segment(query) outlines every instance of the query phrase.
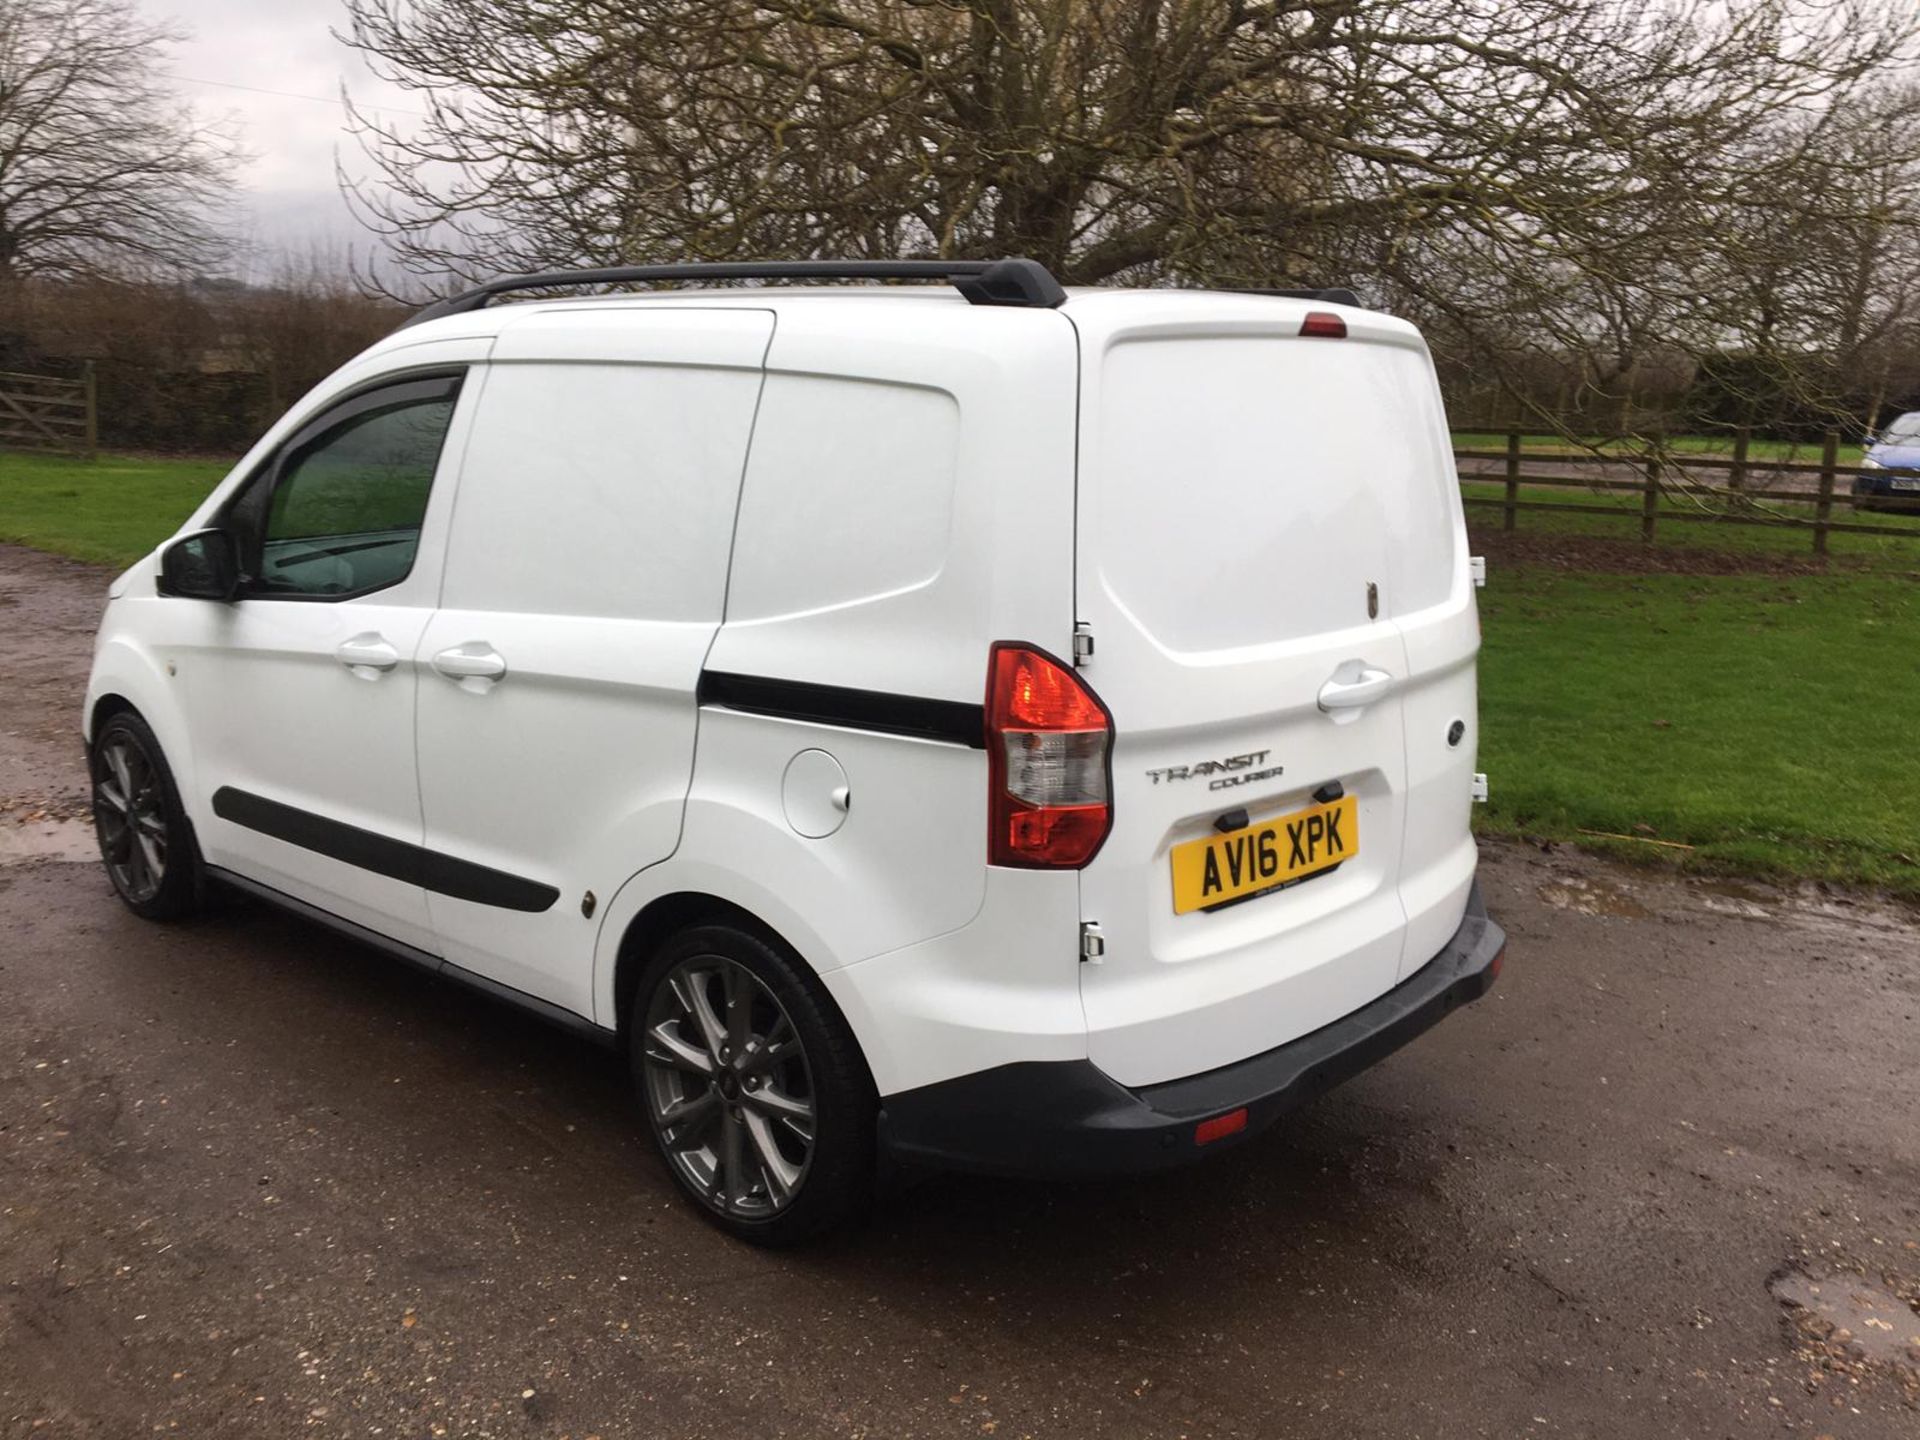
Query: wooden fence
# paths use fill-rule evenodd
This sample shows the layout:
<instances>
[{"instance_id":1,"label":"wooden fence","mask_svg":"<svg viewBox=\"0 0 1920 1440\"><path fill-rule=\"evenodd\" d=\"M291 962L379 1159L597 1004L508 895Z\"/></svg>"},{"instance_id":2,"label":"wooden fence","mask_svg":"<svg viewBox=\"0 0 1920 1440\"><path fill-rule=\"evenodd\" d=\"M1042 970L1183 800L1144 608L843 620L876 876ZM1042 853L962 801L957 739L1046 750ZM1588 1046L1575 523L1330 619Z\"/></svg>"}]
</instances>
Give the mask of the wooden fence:
<instances>
[{"instance_id":1,"label":"wooden fence","mask_svg":"<svg viewBox=\"0 0 1920 1440\"><path fill-rule=\"evenodd\" d=\"M1838 464L1839 436L1826 435L1818 464L1751 459L1746 434L1737 435L1730 457L1679 453L1655 437L1624 451L1558 453L1524 449L1525 432L1508 429L1503 450L1456 448L1462 485L1503 485L1502 497L1465 495L1464 504L1501 510L1503 531L1514 531L1521 511L1563 512L1638 522L1641 539L1651 544L1659 524L1703 522L1805 530L1816 554L1826 554L1831 533L1868 534L1920 540L1920 526L1864 523L1856 518L1833 519L1836 506L1855 518L1865 509L1920 517L1920 489L1896 495L1859 496L1852 493L1855 476L1870 475L1920 482L1920 471L1873 470ZM1637 493L1639 506L1607 506L1522 497L1523 486ZM1499 469L1467 469L1492 463Z\"/></svg>"},{"instance_id":2,"label":"wooden fence","mask_svg":"<svg viewBox=\"0 0 1920 1440\"><path fill-rule=\"evenodd\" d=\"M93 367L89 361L79 379L0 371L0 447L73 453L92 457L97 451L97 396Z\"/></svg>"}]
</instances>

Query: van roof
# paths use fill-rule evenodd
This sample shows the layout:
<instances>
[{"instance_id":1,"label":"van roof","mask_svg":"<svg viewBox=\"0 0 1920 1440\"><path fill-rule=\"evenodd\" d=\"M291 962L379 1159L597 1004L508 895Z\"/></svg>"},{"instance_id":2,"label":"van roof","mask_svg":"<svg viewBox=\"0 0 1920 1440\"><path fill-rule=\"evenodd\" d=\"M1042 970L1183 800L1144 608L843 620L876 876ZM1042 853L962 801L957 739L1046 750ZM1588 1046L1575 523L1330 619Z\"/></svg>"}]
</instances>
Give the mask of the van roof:
<instances>
[{"instance_id":1,"label":"van roof","mask_svg":"<svg viewBox=\"0 0 1920 1440\"><path fill-rule=\"evenodd\" d=\"M822 302L832 302L850 324L876 313L871 307L917 307L914 312L929 321L942 312L956 319L976 309L956 291L939 284L838 284L764 285L642 290L513 300L441 316L424 315L387 338L380 348L435 338L497 336L506 325L538 315L656 309L662 307L782 309L806 306L814 323L825 319ZM1412 336L1414 327L1390 315L1337 301L1298 295L1166 287L1093 287L1065 289L1062 310L1078 325L1105 332L1161 322L1266 321L1302 318L1311 310L1331 310L1343 316L1351 332L1363 339Z\"/></svg>"},{"instance_id":2,"label":"van roof","mask_svg":"<svg viewBox=\"0 0 1920 1440\"><path fill-rule=\"evenodd\" d=\"M549 271L502 277L426 306L402 324L401 329L486 309L496 297L569 287L721 281L760 282L745 293L749 303L764 306L769 299L882 291L876 285L795 288L766 284L783 281L946 281L953 291L934 291L950 301L955 292L971 306L1052 310L1067 302L1069 293L1040 262L1022 257L993 260L931 259L688 262ZM1351 290L1341 289L1242 291L1238 293L1359 307ZM740 290L671 292L712 304L740 295ZM903 291L924 298L930 286L912 286ZM884 294L903 293L899 287L884 287Z\"/></svg>"},{"instance_id":3,"label":"van roof","mask_svg":"<svg viewBox=\"0 0 1920 1440\"><path fill-rule=\"evenodd\" d=\"M949 282L970 304L982 306L1051 309L1066 301L1066 292L1044 266L1029 258L1008 258L996 260L930 259L900 260L796 260L685 262L546 271L501 277L429 305L408 320L401 328L451 315L480 310L498 295L566 287L711 281L848 280L939 280Z\"/></svg>"}]
</instances>

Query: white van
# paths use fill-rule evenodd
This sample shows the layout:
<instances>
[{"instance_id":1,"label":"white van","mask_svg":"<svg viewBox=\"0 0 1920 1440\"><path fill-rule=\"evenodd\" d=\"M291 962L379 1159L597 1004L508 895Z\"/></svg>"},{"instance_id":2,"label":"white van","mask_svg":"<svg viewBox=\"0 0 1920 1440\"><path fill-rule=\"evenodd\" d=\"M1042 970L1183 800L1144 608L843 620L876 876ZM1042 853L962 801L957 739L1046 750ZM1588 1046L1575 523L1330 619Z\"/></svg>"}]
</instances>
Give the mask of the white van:
<instances>
[{"instance_id":1,"label":"white van","mask_svg":"<svg viewBox=\"0 0 1920 1440\"><path fill-rule=\"evenodd\" d=\"M145 917L184 916L217 881L623 1048L670 1173L717 1224L763 1244L798 1240L860 1211L880 1161L1049 1176L1141 1171L1229 1149L1491 985L1505 941L1478 901L1469 817L1475 757L1477 613L1449 438L1426 347L1408 323L1329 299L1177 290L1066 292L1033 261L666 266L513 278L436 306L322 383L265 436L168 544L113 582L84 715L102 854L121 897ZM655 291L487 305L509 291L619 282L823 279L951 282Z\"/></svg>"}]
</instances>

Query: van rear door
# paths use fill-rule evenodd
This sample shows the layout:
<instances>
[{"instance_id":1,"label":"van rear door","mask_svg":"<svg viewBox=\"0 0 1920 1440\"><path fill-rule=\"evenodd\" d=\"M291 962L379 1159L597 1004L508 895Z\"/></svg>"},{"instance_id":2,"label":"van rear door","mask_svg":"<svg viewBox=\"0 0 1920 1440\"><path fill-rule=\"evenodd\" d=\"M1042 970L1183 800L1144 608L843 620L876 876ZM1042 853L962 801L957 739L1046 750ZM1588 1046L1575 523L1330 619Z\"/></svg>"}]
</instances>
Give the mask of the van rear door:
<instances>
[{"instance_id":1,"label":"van rear door","mask_svg":"<svg viewBox=\"0 0 1920 1440\"><path fill-rule=\"evenodd\" d=\"M1400 890L1406 829L1408 651L1395 611L1450 592L1457 547L1450 461L1428 357L1413 328L1381 315L1270 298L1163 292L1078 298L1067 308L1082 344L1081 450L1077 502L1076 609L1095 646L1081 673L1114 715L1112 834L1082 874L1082 919L1099 927L1104 954L1081 969L1091 1060L1123 1084L1147 1085L1227 1065L1318 1029L1390 989L1400 977L1407 926ZM1306 327L1311 310L1339 318Z\"/></svg>"}]
</instances>

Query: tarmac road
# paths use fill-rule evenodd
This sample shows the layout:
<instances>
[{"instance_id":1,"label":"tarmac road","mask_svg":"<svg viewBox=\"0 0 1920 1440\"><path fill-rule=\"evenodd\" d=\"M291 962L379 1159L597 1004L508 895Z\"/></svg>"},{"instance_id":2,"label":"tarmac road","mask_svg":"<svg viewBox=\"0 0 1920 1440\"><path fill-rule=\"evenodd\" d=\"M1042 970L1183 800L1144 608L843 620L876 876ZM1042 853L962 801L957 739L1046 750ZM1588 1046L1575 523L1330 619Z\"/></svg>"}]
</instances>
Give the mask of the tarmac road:
<instances>
[{"instance_id":1,"label":"tarmac road","mask_svg":"<svg viewBox=\"0 0 1920 1440\"><path fill-rule=\"evenodd\" d=\"M629 1106L618 1062L537 1023L265 909L239 902L190 926L151 927L122 911L95 865L22 857L67 846L81 777L72 730L103 574L0 547L0 818L17 842L0 883L0 1436L999 1436L1900 1436L1920 1435L1920 948L1913 913L1862 898L1655 879L1566 852L1490 849L1484 884L1512 944L1497 990L1259 1143L1177 1175L1073 1188L946 1178L889 1198L868 1231L798 1255L765 1255L723 1240L677 1201ZM1786 1282L1852 1294L1874 1357L1773 1296Z\"/></svg>"}]
</instances>

